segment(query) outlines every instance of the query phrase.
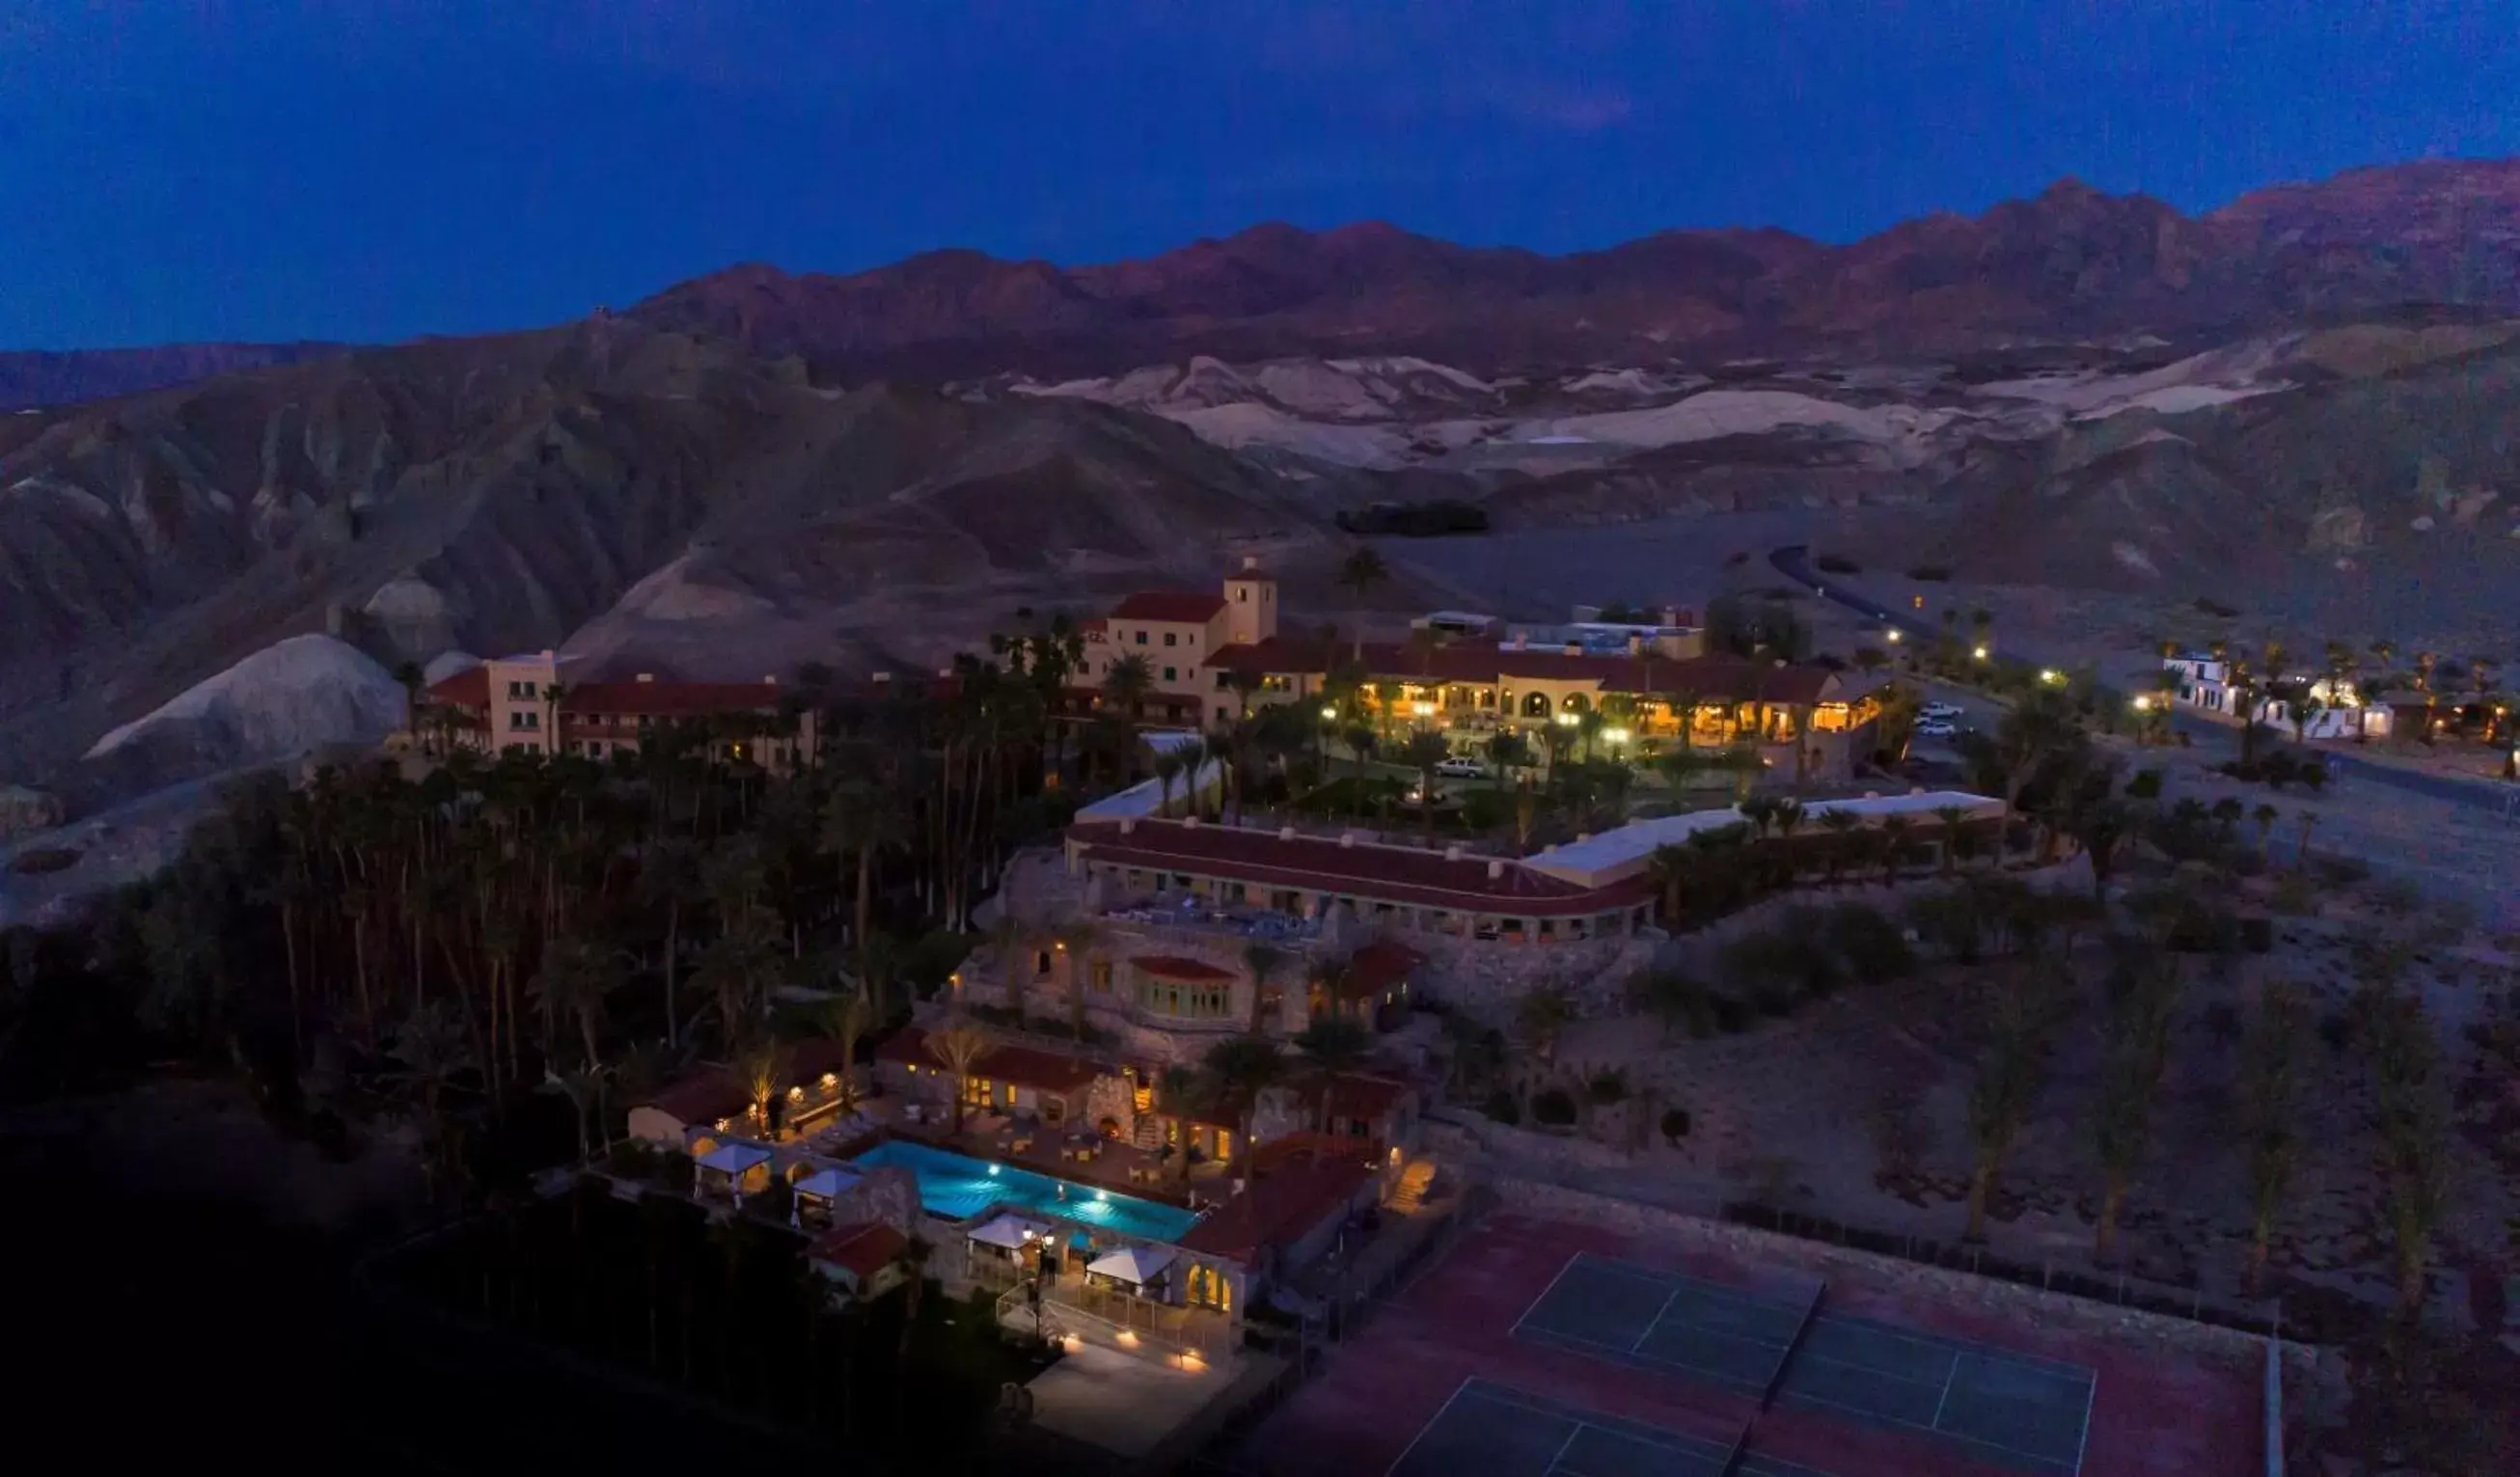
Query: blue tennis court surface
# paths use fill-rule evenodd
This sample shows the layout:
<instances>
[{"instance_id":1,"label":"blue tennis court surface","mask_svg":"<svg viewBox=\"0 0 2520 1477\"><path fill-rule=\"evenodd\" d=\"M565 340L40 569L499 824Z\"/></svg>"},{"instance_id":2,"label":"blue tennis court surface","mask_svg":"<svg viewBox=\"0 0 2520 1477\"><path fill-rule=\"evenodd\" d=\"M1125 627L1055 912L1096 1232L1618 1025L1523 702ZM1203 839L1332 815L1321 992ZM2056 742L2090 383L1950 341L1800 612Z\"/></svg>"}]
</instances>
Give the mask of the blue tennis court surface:
<instances>
[{"instance_id":1,"label":"blue tennis court surface","mask_svg":"<svg viewBox=\"0 0 2520 1477\"><path fill-rule=\"evenodd\" d=\"M1806 1296L1763 1294L1589 1253L1576 1255L1515 1326L1514 1335L1640 1367L1672 1371L1744 1396L1945 1441L1974 1459L2047 1477L2078 1477L2095 1380L2093 1370L1821 1309L1817 1281Z\"/></svg>"},{"instance_id":2,"label":"blue tennis court surface","mask_svg":"<svg viewBox=\"0 0 2520 1477\"><path fill-rule=\"evenodd\" d=\"M1738 1452L1739 1442L1725 1443L1584 1410L1494 1382L1473 1378L1459 1388L1389 1471L1391 1477L1831 1477L1827 1473Z\"/></svg>"}]
</instances>

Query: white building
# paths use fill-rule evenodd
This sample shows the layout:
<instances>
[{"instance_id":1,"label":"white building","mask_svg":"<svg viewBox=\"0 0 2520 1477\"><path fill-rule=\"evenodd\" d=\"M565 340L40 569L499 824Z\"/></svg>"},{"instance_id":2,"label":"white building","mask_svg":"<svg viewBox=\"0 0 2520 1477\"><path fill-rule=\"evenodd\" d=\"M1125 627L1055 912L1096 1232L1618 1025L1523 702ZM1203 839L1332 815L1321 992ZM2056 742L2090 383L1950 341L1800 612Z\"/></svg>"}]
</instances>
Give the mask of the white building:
<instances>
[{"instance_id":1,"label":"white building","mask_svg":"<svg viewBox=\"0 0 2520 1477\"><path fill-rule=\"evenodd\" d=\"M2298 733L2305 740L2388 737L2392 711L2384 704L2364 704L2353 684L2338 679L2318 678L2310 680L2288 679L2272 692L2261 688L2254 720L2270 727L2293 732L2295 704L2304 702L2310 710ZM2201 710L2238 717L2244 699L2231 681L2231 663L2207 653L2184 652L2164 658L2164 669L2177 675L2176 700Z\"/></svg>"}]
</instances>

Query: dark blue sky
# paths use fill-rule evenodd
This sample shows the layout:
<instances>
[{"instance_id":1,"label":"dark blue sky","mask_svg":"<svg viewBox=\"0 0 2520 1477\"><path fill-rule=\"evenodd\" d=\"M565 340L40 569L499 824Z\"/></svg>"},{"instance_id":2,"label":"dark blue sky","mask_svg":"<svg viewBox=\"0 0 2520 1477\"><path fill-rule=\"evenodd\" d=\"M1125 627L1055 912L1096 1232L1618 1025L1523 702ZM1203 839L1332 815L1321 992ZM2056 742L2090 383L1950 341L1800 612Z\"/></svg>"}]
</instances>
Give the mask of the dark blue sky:
<instances>
[{"instance_id":1,"label":"dark blue sky","mask_svg":"<svg viewBox=\"0 0 2520 1477\"><path fill-rule=\"evenodd\" d=\"M2262 183L2429 155L2520 155L2520 0L0 0L0 347L67 347L203 338L386 338L554 322L743 258L843 272L946 244L1076 263L1150 252L1271 218L1319 227L1369 217L1458 240L1557 250L1607 244L1668 226L1769 223L1842 240L1937 207L1974 211L2067 173L2199 209Z\"/></svg>"}]
</instances>

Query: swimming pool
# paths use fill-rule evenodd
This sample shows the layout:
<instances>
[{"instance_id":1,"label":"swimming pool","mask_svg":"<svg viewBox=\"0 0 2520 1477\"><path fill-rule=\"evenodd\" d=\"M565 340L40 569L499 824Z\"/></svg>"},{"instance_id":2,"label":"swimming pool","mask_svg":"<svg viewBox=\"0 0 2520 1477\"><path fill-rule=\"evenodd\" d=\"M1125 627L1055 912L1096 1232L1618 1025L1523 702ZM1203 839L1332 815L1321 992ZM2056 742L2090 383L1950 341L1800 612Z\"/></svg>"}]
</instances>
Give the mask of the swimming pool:
<instances>
[{"instance_id":1,"label":"swimming pool","mask_svg":"<svg viewBox=\"0 0 2520 1477\"><path fill-rule=\"evenodd\" d=\"M889 1140L856 1157L854 1164L869 1167L898 1167L910 1171L917 1181L922 1205L930 1213L959 1222L975 1216L993 1204L1003 1204L1132 1236L1166 1242L1178 1241L1198 1219L1191 1211L1048 1176L1015 1166L996 1164L904 1140Z\"/></svg>"}]
</instances>

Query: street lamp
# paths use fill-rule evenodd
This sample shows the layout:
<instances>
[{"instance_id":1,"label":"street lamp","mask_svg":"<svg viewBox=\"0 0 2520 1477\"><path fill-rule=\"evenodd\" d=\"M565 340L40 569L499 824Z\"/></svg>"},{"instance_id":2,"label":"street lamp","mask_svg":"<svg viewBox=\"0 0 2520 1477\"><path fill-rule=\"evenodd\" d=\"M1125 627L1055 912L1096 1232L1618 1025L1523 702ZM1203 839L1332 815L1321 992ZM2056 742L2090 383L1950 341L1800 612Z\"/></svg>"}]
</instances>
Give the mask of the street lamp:
<instances>
[{"instance_id":1,"label":"street lamp","mask_svg":"<svg viewBox=\"0 0 2520 1477\"><path fill-rule=\"evenodd\" d=\"M2148 712L2153 704L2149 695L2138 694L2132 700L2132 707L2138 712Z\"/></svg>"},{"instance_id":2,"label":"street lamp","mask_svg":"<svg viewBox=\"0 0 2520 1477\"><path fill-rule=\"evenodd\" d=\"M1435 711L1435 705L1430 701L1421 700L1413 703L1413 711L1416 716L1422 719L1431 717Z\"/></svg>"},{"instance_id":3,"label":"street lamp","mask_svg":"<svg viewBox=\"0 0 2520 1477\"><path fill-rule=\"evenodd\" d=\"M1327 722L1335 721L1338 715L1338 710L1335 705L1325 704L1320 711L1322 719Z\"/></svg>"},{"instance_id":4,"label":"street lamp","mask_svg":"<svg viewBox=\"0 0 2520 1477\"><path fill-rule=\"evenodd\" d=\"M2049 668L2041 670L2040 679L2044 684L2054 685L2061 683L2063 679L2062 674L2055 669Z\"/></svg>"},{"instance_id":5,"label":"street lamp","mask_svg":"<svg viewBox=\"0 0 2520 1477\"><path fill-rule=\"evenodd\" d=\"M1893 627L1885 630L1885 640L1891 644L1899 644L1903 639L1903 633L1899 628Z\"/></svg>"},{"instance_id":6,"label":"street lamp","mask_svg":"<svg viewBox=\"0 0 2520 1477\"><path fill-rule=\"evenodd\" d=\"M1990 649L1986 646L1980 645L1973 649L1973 655L1974 659L1982 662L1988 660L1990 655Z\"/></svg>"},{"instance_id":7,"label":"street lamp","mask_svg":"<svg viewBox=\"0 0 2520 1477\"><path fill-rule=\"evenodd\" d=\"M1622 727L1615 727L1603 731L1602 738L1608 744L1617 745L1626 743L1630 738L1629 730Z\"/></svg>"}]
</instances>

